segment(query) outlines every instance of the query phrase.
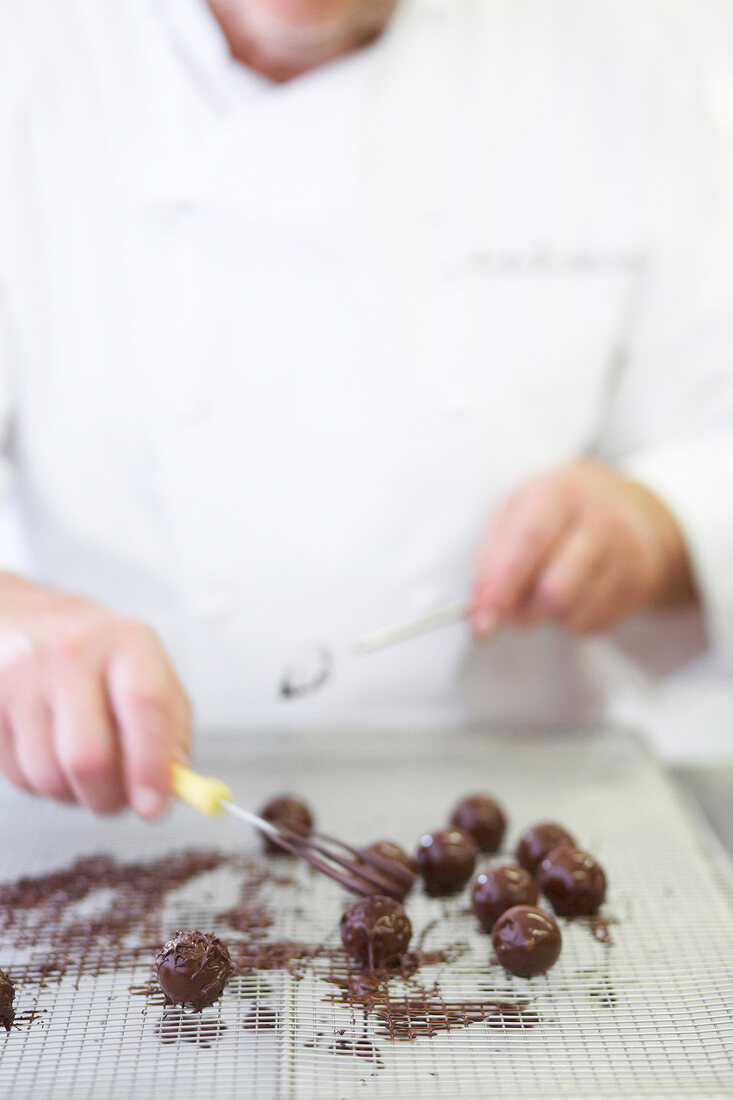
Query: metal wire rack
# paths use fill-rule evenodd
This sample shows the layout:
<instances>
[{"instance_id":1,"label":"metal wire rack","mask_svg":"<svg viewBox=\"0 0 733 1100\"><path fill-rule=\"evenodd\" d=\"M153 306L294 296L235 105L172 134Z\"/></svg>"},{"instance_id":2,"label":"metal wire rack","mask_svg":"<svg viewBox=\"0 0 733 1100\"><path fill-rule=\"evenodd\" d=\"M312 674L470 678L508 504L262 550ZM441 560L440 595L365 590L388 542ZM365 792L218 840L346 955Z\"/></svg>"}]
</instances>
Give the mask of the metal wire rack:
<instances>
[{"instance_id":1,"label":"metal wire rack","mask_svg":"<svg viewBox=\"0 0 733 1100\"><path fill-rule=\"evenodd\" d=\"M276 790L295 789L313 805L323 827L361 843L387 836L412 848L423 831L443 824L454 801L473 790L490 790L505 804L510 818L509 849L522 828L538 819L560 819L605 865L611 882L605 913L614 918L612 947L597 941L585 925L563 923L564 951L551 973L528 982L512 978L490 961L490 945L467 911L467 895L441 902L414 891L406 906L425 950L448 949L448 960L423 967L412 981L391 983L392 1024L348 993L349 962L338 951L337 921L348 898L333 883L287 861L286 871L251 888L272 921L265 937L325 947L295 969L248 970L231 982L218 1004L194 1017L166 1007L150 976L155 944L140 950L152 928L142 925L96 973L89 962L52 981L31 973L44 944L0 945L0 966L16 978L18 1026L0 1040L0 1091L13 1100L143 1096L364 1097L720 1097L733 1095L733 879L727 858L701 823L692 821L660 767L633 736L612 729L529 735L513 731L453 731L387 736L358 732L292 737L235 735L202 741L201 769L226 776L242 804L255 807ZM222 912L246 899L253 862L239 855L258 852L258 841L233 823L204 821L182 806L155 829L130 818L99 822L89 815L3 791L0 834L14 839L0 850L0 881L44 873L97 851L140 862L183 847L220 848L235 856L162 895L155 916L159 936L181 927L200 927L236 942L237 935L220 922ZM409 1043L394 1027L395 1014L413 1018L419 1036ZM106 901L103 890L80 903L86 917ZM491 1005L522 1005L512 1013Z\"/></svg>"}]
</instances>

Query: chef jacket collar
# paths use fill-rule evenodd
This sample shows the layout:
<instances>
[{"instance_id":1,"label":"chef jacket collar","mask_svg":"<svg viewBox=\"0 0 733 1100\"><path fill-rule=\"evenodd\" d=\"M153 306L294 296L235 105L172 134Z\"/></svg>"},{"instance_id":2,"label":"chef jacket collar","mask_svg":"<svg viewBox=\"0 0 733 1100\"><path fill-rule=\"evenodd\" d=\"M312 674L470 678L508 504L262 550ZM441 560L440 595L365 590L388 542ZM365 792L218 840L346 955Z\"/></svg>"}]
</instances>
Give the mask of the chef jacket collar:
<instances>
[{"instance_id":1,"label":"chef jacket collar","mask_svg":"<svg viewBox=\"0 0 733 1100\"><path fill-rule=\"evenodd\" d=\"M398 29L397 22L425 12L432 16L446 8L446 0L403 0L385 34L372 46L328 64L285 85L274 85L232 60L224 36L204 0L144 0L165 23L180 63L207 95L212 105L211 131L196 149L186 142L151 168L152 176L143 186L143 206L170 219L171 209L179 216L207 214L281 230L288 238L331 250L350 251L365 238L368 226L361 147L364 103L370 74Z\"/></svg>"}]
</instances>

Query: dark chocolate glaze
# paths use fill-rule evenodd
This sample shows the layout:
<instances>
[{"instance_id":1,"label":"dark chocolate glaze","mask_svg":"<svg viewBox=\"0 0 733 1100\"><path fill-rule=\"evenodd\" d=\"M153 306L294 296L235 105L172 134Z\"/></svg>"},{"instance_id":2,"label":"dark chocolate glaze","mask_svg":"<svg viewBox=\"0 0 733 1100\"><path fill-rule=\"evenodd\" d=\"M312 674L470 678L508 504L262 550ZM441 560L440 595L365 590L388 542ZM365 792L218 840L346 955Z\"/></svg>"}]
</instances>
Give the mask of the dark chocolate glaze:
<instances>
[{"instance_id":1,"label":"dark chocolate glaze","mask_svg":"<svg viewBox=\"0 0 733 1100\"><path fill-rule=\"evenodd\" d=\"M233 971L233 967L227 946L215 936L195 930L178 930L170 941L165 944L156 957L156 973L162 989L172 1003L190 1006L195 1013L211 1005L219 998Z\"/></svg>"},{"instance_id":2,"label":"dark chocolate glaze","mask_svg":"<svg viewBox=\"0 0 733 1100\"><path fill-rule=\"evenodd\" d=\"M536 905L539 895L537 884L530 874L523 868L514 864L493 867L477 876L473 883L471 893L472 908L484 932L490 932L498 918L507 910L518 905Z\"/></svg>"},{"instance_id":3,"label":"dark chocolate glaze","mask_svg":"<svg viewBox=\"0 0 733 1100\"><path fill-rule=\"evenodd\" d=\"M415 859L406 852L400 845L388 840L380 840L370 844L363 849L364 853L384 859L391 863L397 863L413 874L417 875L417 865Z\"/></svg>"},{"instance_id":4,"label":"dark chocolate glaze","mask_svg":"<svg viewBox=\"0 0 733 1100\"><path fill-rule=\"evenodd\" d=\"M459 892L466 884L473 873L478 852L476 844L468 834L458 829L446 829L424 835L420 840L416 858L419 873L422 877L426 892L432 896L446 896Z\"/></svg>"},{"instance_id":5,"label":"dark chocolate glaze","mask_svg":"<svg viewBox=\"0 0 733 1100\"><path fill-rule=\"evenodd\" d=\"M15 1017L13 1006L15 991L14 987L7 975L0 969L0 1026L4 1027L9 1032Z\"/></svg>"},{"instance_id":6,"label":"dark chocolate glaze","mask_svg":"<svg viewBox=\"0 0 733 1100\"><path fill-rule=\"evenodd\" d=\"M509 972L523 978L530 978L544 973L552 967L559 957L562 941L560 930L552 915L539 908L528 906L516 906L501 915L495 924L492 933L492 942L497 960Z\"/></svg>"},{"instance_id":7,"label":"dark chocolate glaze","mask_svg":"<svg viewBox=\"0 0 733 1100\"><path fill-rule=\"evenodd\" d=\"M604 900L606 892L606 877L603 869L592 856L570 845L566 845L553 849L540 863L537 873L538 884L557 914L565 917L594 916Z\"/></svg>"},{"instance_id":8,"label":"dark chocolate glaze","mask_svg":"<svg viewBox=\"0 0 733 1100\"><path fill-rule=\"evenodd\" d=\"M408 949L412 933L411 923L402 905L394 899L383 896L375 896L361 899L355 903L342 915L340 923L341 938L346 952L372 971L394 965Z\"/></svg>"},{"instance_id":9,"label":"dark chocolate glaze","mask_svg":"<svg viewBox=\"0 0 733 1100\"><path fill-rule=\"evenodd\" d=\"M417 866L415 860L398 845L390 840L380 840L372 843L359 851L355 861L356 867L365 867L387 875L392 884L391 895L403 900L411 890L417 874ZM384 892L375 887L374 893Z\"/></svg>"},{"instance_id":10,"label":"dark chocolate glaze","mask_svg":"<svg viewBox=\"0 0 733 1100\"><path fill-rule=\"evenodd\" d=\"M483 794L473 794L463 799L454 809L450 820L450 824L468 833L474 840L483 853L496 853L501 846L506 828L506 816L500 805L490 796Z\"/></svg>"},{"instance_id":11,"label":"dark chocolate glaze","mask_svg":"<svg viewBox=\"0 0 733 1100\"><path fill-rule=\"evenodd\" d=\"M525 831L520 838L516 851L516 861L532 875L535 874L540 863L551 850L562 845L575 845L574 838L561 826L555 823L537 823Z\"/></svg>"},{"instance_id":12,"label":"dark chocolate glaze","mask_svg":"<svg viewBox=\"0 0 733 1100\"><path fill-rule=\"evenodd\" d=\"M314 825L314 817L308 805L296 795L290 794L283 794L273 798L266 803L259 812L259 816L278 828L289 830L299 836L307 836L312 832ZM289 854L266 836L263 838L265 851L273 855Z\"/></svg>"}]
</instances>

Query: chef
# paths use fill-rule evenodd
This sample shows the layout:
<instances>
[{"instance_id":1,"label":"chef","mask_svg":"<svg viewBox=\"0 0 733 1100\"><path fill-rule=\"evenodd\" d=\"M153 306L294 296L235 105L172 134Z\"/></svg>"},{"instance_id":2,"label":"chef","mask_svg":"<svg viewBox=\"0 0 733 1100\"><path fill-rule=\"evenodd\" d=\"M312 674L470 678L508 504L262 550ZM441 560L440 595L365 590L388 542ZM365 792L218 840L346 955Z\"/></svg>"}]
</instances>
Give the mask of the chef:
<instances>
[{"instance_id":1,"label":"chef","mask_svg":"<svg viewBox=\"0 0 733 1100\"><path fill-rule=\"evenodd\" d=\"M192 723L230 726L405 725L473 720L584 721L608 712L608 698L694 660L729 661L733 647L733 336L724 203L701 90L670 25L624 0L401 0L26 0L0 13L0 412L3 440L3 572L0 578L0 769L23 790L109 812L127 805L153 819L169 801L169 760L190 752ZM359 660L344 654L362 631L465 598L469 621ZM291 652L318 638L337 656L331 681L309 700L279 700L276 687Z\"/></svg>"}]
</instances>

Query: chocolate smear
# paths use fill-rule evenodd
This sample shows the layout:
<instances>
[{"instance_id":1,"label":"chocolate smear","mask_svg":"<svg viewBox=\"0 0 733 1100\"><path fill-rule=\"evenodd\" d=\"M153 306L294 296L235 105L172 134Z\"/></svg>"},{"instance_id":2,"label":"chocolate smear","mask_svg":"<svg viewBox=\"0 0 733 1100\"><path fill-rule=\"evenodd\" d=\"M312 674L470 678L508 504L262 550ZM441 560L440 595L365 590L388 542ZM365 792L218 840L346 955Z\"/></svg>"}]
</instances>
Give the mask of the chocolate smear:
<instances>
[{"instance_id":1,"label":"chocolate smear","mask_svg":"<svg viewBox=\"0 0 733 1100\"><path fill-rule=\"evenodd\" d=\"M618 919L613 917L597 914L592 916L584 916L573 918L573 922L582 925L588 929L595 940L609 947L614 945L614 941L611 929L615 925L619 923Z\"/></svg>"}]
</instances>

